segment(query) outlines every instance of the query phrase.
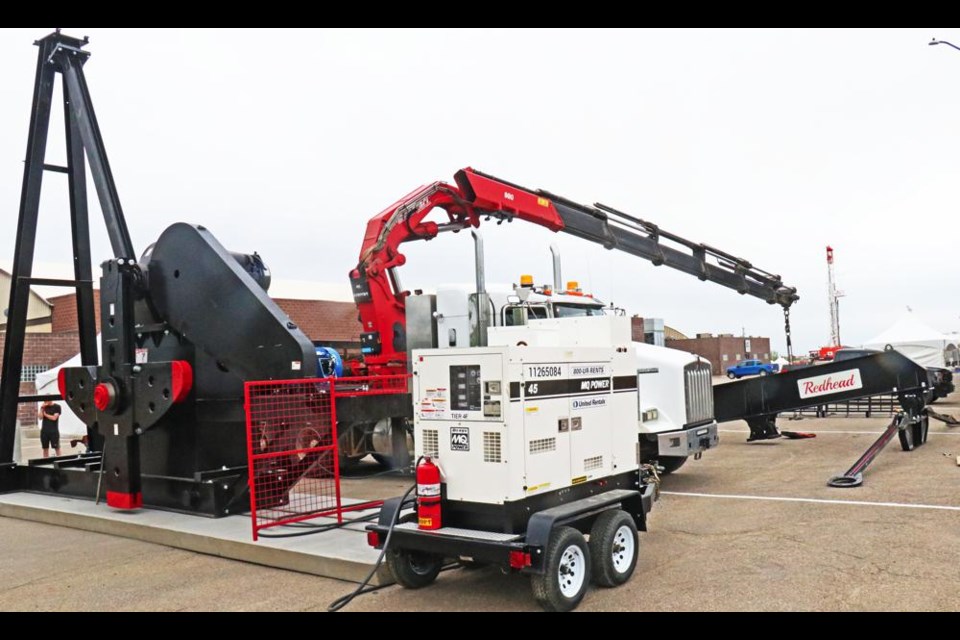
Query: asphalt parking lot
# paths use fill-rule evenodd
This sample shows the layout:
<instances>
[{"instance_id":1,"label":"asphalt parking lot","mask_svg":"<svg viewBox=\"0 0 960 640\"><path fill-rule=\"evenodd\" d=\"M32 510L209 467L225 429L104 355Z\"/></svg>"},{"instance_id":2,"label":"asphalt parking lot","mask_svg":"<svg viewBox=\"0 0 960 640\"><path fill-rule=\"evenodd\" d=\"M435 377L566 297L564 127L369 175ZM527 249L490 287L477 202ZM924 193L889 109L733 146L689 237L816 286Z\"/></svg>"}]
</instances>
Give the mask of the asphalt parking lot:
<instances>
[{"instance_id":1,"label":"asphalt parking lot","mask_svg":"<svg viewBox=\"0 0 960 640\"><path fill-rule=\"evenodd\" d=\"M656 611L707 610L741 611L960 610L960 573L955 570L960 553L960 431L931 420L929 443L911 452L902 452L895 440L867 472L864 486L854 489L828 489L826 479L846 470L888 424L885 418L829 418L780 423L782 428L816 432L816 439L747 443L744 423L721 424L721 446L664 479L662 496L651 515L649 532L641 535L640 563L632 580L618 589L592 589L579 610ZM5 540L4 562L0 563L0 610L323 610L331 600L353 589L352 584L104 535L0 517L0 535ZM398 610L537 610L526 578L489 569L445 571L433 586L417 592L391 586L357 599L346 610L367 611ZM378 476L345 479L343 495L364 498L399 494L409 484L407 479ZM960 415L960 393L934 406L939 412Z\"/></svg>"}]
</instances>

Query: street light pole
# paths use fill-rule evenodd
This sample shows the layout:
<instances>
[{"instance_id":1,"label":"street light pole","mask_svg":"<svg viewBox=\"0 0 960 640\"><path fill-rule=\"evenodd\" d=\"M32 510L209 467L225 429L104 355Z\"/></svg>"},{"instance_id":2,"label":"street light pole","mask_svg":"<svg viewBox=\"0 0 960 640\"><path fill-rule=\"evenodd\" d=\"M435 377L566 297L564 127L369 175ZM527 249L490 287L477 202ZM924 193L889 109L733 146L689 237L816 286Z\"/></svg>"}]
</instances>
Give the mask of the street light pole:
<instances>
[{"instance_id":1,"label":"street light pole","mask_svg":"<svg viewBox=\"0 0 960 640\"><path fill-rule=\"evenodd\" d=\"M960 47L951 43L947 41L937 40L936 38L932 38L930 42L928 43L930 46L935 45L941 44L945 44L955 49L960 50Z\"/></svg>"},{"instance_id":2,"label":"street light pole","mask_svg":"<svg viewBox=\"0 0 960 640\"><path fill-rule=\"evenodd\" d=\"M949 42L948 41L938 40L934 38L927 44L931 45L945 44L955 49L960 50L960 47Z\"/></svg>"}]
</instances>

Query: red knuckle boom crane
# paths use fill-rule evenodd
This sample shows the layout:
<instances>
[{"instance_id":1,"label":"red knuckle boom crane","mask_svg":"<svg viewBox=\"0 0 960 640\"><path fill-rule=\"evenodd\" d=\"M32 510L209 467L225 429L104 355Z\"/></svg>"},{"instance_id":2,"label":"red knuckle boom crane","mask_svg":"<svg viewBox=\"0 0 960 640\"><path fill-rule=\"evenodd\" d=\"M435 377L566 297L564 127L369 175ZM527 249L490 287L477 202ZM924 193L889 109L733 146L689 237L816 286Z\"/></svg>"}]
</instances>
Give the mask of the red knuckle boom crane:
<instances>
[{"instance_id":1,"label":"red knuckle boom crane","mask_svg":"<svg viewBox=\"0 0 960 640\"><path fill-rule=\"evenodd\" d=\"M498 223L520 220L544 227L554 232L564 232L601 245L608 249L618 249L650 261L655 265L664 265L787 308L799 299L795 288L784 285L780 276L755 268L750 262L704 244L693 242L663 230L659 226L598 203L591 206L577 203L544 190L526 188L467 167L455 173L454 184L435 182L411 192L368 221L357 267L350 272L351 285L363 330L360 341L364 360L350 362L347 368L356 374L387 374L407 372L405 299L410 293L403 290L396 270L407 261L400 249L405 242L431 239L446 231L456 231L479 226L482 219L496 219ZM447 219L438 222L426 219L437 207L445 212Z\"/></svg>"}]
</instances>

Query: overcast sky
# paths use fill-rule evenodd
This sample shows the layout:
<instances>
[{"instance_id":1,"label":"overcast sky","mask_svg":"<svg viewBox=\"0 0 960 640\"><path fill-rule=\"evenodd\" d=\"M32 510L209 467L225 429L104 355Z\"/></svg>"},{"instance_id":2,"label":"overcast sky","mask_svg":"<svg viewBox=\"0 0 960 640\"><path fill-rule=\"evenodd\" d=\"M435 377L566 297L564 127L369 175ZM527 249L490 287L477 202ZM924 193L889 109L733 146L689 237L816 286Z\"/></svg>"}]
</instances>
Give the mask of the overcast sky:
<instances>
[{"instance_id":1,"label":"overcast sky","mask_svg":"<svg viewBox=\"0 0 960 640\"><path fill-rule=\"evenodd\" d=\"M933 37L960 42L960 30L921 30L335 31L152 30L65 28L64 33L91 38L86 75L135 247L139 253L173 222L203 223L231 250L259 251L278 278L344 283L357 260L366 220L418 185L447 179L466 165L531 188L539 187L584 203L599 201L659 224L672 232L746 258L800 290L792 316L798 353L828 343L825 245L835 247L844 343L857 345L886 329L908 306L940 331L960 330L960 209L960 50L926 44ZM776 350L785 348L780 307L560 234L517 223L484 227L489 282L513 282L529 271L539 283L551 281L550 241L560 242L565 276L605 300L647 317L660 317L684 333L723 332L769 335ZM12 258L36 55L32 42L51 28L0 31L0 262ZM408 246L402 282L408 289L473 279L472 244L468 233ZM69 261L65 176L46 174L37 260ZM62 114L55 108L47 162L63 162ZM94 252L97 262L110 256L105 231L94 224Z\"/></svg>"}]
</instances>

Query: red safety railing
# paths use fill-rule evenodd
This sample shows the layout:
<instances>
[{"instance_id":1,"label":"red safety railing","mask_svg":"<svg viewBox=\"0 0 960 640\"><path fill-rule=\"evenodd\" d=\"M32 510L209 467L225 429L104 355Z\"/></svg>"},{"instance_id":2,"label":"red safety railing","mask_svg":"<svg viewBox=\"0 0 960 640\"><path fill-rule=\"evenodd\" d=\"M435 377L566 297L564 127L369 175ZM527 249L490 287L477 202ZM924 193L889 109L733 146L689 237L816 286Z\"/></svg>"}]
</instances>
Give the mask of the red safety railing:
<instances>
[{"instance_id":1,"label":"red safety railing","mask_svg":"<svg viewBox=\"0 0 960 640\"><path fill-rule=\"evenodd\" d=\"M258 540L258 532L265 528L290 524L320 517L336 517L337 523L343 523L343 512L379 506L379 502L343 507L341 500L337 438L336 398L346 396L367 396L407 392L408 375L379 376L275 381L251 381L245 383L245 398L251 519L254 540Z\"/></svg>"}]
</instances>

